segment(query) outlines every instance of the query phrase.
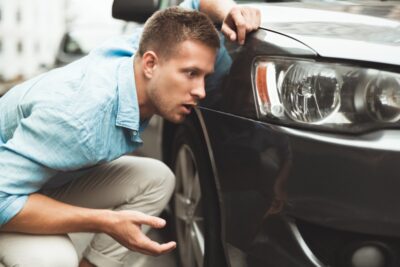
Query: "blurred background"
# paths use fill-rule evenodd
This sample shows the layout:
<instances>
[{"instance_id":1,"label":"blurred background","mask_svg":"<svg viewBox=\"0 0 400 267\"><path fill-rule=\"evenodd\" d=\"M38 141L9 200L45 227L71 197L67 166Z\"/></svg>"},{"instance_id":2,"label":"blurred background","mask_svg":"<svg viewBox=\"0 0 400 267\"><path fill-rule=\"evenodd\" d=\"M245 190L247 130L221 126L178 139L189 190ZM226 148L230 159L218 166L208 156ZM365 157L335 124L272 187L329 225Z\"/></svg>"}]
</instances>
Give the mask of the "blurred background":
<instances>
[{"instance_id":1,"label":"blurred background","mask_svg":"<svg viewBox=\"0 0 400 267\"><path fill-rule=\"evenodd\" d=\"M112 19L111 12L112 0L50 0L0 0L0 97L13 85L49 69L66 64L78 58L88 52L92 47L110 37L121 33L126 25L123 21Z\"/></svg>"}]
</instances>

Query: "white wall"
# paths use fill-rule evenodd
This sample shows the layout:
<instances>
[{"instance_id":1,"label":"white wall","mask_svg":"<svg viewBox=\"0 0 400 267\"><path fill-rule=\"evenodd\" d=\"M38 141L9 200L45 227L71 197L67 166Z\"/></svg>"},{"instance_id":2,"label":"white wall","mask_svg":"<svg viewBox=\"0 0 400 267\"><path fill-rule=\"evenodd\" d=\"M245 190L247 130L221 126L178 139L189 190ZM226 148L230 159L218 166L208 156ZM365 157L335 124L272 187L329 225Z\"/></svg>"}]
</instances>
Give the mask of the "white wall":
<instances>
[{"instance_id":1,"label":"white wall","mask_svg":"<svg viewBox=\"0 0 400 267\"><path fill-rule=\"evenodd\" d=\"M0 52L0 74L7 80L15 79L19 76L26 78L33 76L39 72L41 66L52 64L62 35L66 27L66 12L68 0L0 0L0 10L1 14L0 27L0 39L2 43L2 49ZM18 22L17 15L18 11L20 14L20 21ZM19 42L22 49L18 51Z\"/></svg>"}]
</instances>

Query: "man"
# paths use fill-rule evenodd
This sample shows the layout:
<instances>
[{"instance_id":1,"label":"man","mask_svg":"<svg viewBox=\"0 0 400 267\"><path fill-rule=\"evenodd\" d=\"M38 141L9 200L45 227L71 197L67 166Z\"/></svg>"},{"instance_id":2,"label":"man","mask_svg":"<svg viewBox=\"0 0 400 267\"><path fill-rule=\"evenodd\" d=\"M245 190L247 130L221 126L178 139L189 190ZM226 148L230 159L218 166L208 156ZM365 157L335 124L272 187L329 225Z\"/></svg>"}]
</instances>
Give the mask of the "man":
<instances>
[{"instance_id":1,"label":"man","mask_svg":"<svg viewBox=\"0 0 400 267\"><path fill-rule=\"evenodd\" d=\"M174 185L174 176L163 163L151 159L122 156L135 150L142 142L139 135L152 115L158 114L173 122L181 122L198 100L205 98L204 83L205 76L213 71L219 43L218 35L207 17L198 12L173 8L155 14L146 24L142 36L134 35L128 40L118 40L94 50L86 57L63 68L49 72L15 87L0 100L0 232L0 263L6 266L78 266L76 253L66 233L77 232L95 232L95 236L85 252L80 266L122 266L128 251L132 250L151 255L167 253L176 247L175 242L160 244L149 239L141 230L141 224L161 229L166 221L156 217L166 205L172 193ZM215 21L224 18L223 29L230 39L243 43L246 33L256 28L259 23L259 13L249 8L239 8L229 1L204 0L200 4L196 1L186 1L181 5L207 12Z\"/></svg>"}]
</instances>

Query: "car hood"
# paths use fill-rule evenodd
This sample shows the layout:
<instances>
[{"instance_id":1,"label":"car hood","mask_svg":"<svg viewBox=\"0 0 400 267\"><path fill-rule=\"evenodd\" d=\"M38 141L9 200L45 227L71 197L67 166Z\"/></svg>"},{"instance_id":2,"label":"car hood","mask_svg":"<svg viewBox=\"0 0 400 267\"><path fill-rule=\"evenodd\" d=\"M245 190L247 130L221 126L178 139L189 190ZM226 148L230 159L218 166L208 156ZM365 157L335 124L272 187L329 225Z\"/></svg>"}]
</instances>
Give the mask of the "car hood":
<instances>
[{"instance_id":1,"label":"car hood","mask_svg":"<svg viewBox=\"0 0 400 267\"><path fill-rule=\"evenodd\" d=\"M266 4L254 4L262 12L262 28L281 33L296 39L309 47L322 57L345 59L400 65L400 3L363 4L357 4L346 2L298 2L294 3Z\"/></svg>"}]
</instances>

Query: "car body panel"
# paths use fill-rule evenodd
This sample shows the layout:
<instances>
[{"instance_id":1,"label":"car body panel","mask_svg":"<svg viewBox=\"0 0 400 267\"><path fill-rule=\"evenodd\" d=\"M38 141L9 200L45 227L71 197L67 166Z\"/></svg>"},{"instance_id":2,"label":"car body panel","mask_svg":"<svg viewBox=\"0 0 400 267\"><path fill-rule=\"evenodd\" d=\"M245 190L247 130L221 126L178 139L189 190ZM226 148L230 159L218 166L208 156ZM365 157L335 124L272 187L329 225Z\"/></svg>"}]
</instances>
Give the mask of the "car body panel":
<instances>
[{"instance_id":1,"label":"car body panel","mask_svg":"<svg viewBox=\"0 0 400 267\"><path fill-rule=\"evenodd\" d=\"M371 6L353 5L325 3L311 4L306 5L299 3L291 3L290 6L281 4L277 5L266 4L257 6L262 11L262 27L271 30L290 36L308 46L314 50L321 56L327 58L337 58L349 60L357 60L378 63L400 65L400 57L397 53L400 46L400 4L387 6L379 8ZM386 18L377 17L377 14L386 14Z\"/></svg>"},{"instance_id":2,"label":"car body panel","mask_svg":"<svg viewBox=\"0 0 400 267\"><path fill-rule=\"evenodd\" d=\"M400 183L396 169L396 163L399 159L399 152L382 149L371 151L368 146L360 148L314 140L292 132L283 127L279 127L243 118L209 110L202 110L202 116L207 127L207 133L217 171L218 182L223 201L221 207L226 223L225 233L226 241L235 246L247 251L257 239L257 232L263 225L268 223L269 215L273 217L277 212L283 215L342 230L365 233L382 236L392 236L399 233L400 218L395 205L387 205L398 201L398 190ZM280 207L281 210L270 211ZM374 143L373 138L369 143Z\"/></svg>"}]
</instances>

